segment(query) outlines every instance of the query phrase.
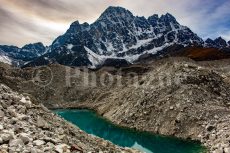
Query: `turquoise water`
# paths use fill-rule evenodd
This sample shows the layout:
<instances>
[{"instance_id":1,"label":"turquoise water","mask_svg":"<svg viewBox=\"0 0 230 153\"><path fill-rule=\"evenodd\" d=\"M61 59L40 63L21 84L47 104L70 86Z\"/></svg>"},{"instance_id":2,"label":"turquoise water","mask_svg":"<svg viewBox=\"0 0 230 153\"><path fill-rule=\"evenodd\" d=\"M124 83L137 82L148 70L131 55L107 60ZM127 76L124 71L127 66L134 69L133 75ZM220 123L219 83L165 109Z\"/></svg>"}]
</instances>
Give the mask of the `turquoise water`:
<instances>
[{"instance_id":1,"label":"turquoise water","mask_svg":"<svg viewBox=\"0 0 230 153\"><path fill-rule=\"evenodd\" d=\"M140 132L133 130L128 129L119 127L114 125L96 114L95 112L87 110L56 110L55 112L68 121L76 125L81 129L90 134L92 134L110 141L113 143L123 147L128 147L138 149L144 152L149 153L199 153L204 152L204 148L197 142L190 141L186 141L175 138L156 135L145 132Z\"/></svg>"}]
</instances>

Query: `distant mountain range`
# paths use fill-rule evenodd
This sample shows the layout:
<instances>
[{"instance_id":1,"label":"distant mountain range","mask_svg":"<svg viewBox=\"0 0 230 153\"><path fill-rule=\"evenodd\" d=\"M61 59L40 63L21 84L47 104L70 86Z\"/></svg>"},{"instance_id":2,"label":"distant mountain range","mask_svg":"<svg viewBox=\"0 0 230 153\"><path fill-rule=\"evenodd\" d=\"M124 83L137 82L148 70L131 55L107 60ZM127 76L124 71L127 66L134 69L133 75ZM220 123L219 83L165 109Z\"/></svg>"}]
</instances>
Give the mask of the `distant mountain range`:
<instances>
[{"instance_id":1,"label":"distant mountain range","mask_svg":"<svg viewBox=\"0 0 230 153\"><path fill-rule=\"evenodd\" d=\"M45 65L51 63L57 63L70 66L86 66L92 68L97 68L103 65L114 66L119 66L131 64L141 59L141 57L148 55L157 55L161 56L167 54L167 51L162 54L158 54L164 50L164 51L173 46L190 47L198 46L204 48L216 48L219 50L230 50L230 40L228 43L220 37L214 40L208 39L204 41L196 34L189 29L188 27L180 25L172 15L168 13L162 16L154 15L147 18L135 16L127 9L120 7L108 7L95 22L91 24L85 23L81 24L77 21L72 24L65 34L62 35L55 39L53 43L49 47L45 47L42 43L30 44L20 48L13 46L0 46L0 57L8 63L17 63L17 65L30 66L34 66Z\"/></svg>"},{"instance_id":2,"label":"distant mountain range","mask_svg":"<svg viewBox=\"0 0 230 153\"><path fill-rule=\"evenodd\" d=\"M44 54L48 51L48 47L46 47L41 43L35 43L33 44L28 44L24 46L21 48L19 48L15 46L0 45L0 61L5 63L10 64L17 66L20 66L26 64L26 62L32 61L37 58Z\"/></svg>"}]
</instances>

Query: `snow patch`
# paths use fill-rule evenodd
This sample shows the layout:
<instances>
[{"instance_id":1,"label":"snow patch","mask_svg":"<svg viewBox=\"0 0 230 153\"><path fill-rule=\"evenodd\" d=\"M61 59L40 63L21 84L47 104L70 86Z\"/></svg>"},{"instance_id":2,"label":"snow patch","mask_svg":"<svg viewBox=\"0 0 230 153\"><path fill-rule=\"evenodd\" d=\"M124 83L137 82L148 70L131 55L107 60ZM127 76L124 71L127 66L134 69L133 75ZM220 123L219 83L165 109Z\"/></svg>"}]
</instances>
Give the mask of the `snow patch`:
<instances>
[{"instance_id":1,"label":"snow patch","mask_svg":"<svg viewBox=\"0 0 230 153\"><path fill-rule=\"evenodd\" d=\"M91 50L85 46L84 47L87 52L88 58L92 64L90 68L97 68L97 66L102 65L104 62L106 58L105 58L101 55L99 55L95 53Z\"/></svg>"},{"instance_id":2,"label":"snow patch","mask_svg":"<svg viewBox=\"0 0 230 153\"><path fill-rule=\"evenodd\" d=\"M105 60L110 58L111 59L123 59L131 63L134 63L137 59L138 61L139 57L145 54L156 54L157 52L162 50L174 44L175 43L165 43L163 46L154 48L150 50L147 50L140 54L128 55L123 56L125 57L117 57L117 55L115 53L111 55L107 56L103 55L99 55L95 53L91 50L85 46L84 47L87 52L88 58L92 64L90 68L97 68L99 66L104 64ZM149 40L144 40L139 44L135 45L137 46L141 46L145 44L147 43L145 42L150 42L150 38ZM123 52L125 52L124 50Z\"/></svg>"},{"instance_id":3,"label":"snow patch","mask_svg":"<svg viewBox=\"0 0 230 153\"><path fill-rule=\"evenodd\" d=\"M157 52L162 50L174 44L175 43L167 43L163 45L164 46L154 48L150 50L147 50L141 53L142 54L131 55L127 55L123 58L126 60L131 63L132 63L137 60L138 60L138 59L141 55L148 54L156 54Z\"/></svg>"},{"instance_id":4,"label":"snow patch","mask_svg":"<svg viewBox=\"0 0 230 153\"><path fill-rule=\"evenodd\" d=\"M8 57L4 55L0 55L0 62L1 62L11 65L12 64L12 60Z\"/></svg>"},{"instance_id":5,"label":"snow patch","mask_svg":"<svg viewBox=\"0 0 230 153\"><path fill-rule=\"evenodd\" d=\"M68 50L73 50L71 49L75 46L72 44L68 44L67 47Z\"/></svg>"}]
</instances>

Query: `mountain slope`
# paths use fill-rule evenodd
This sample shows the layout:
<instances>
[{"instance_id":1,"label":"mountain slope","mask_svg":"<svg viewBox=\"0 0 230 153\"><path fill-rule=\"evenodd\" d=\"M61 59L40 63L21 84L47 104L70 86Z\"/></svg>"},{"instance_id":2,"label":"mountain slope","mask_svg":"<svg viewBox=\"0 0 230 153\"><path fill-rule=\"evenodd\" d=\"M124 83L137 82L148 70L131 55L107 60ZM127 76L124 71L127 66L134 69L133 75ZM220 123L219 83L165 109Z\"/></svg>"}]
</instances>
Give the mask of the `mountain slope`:
<instances>
[{"instance_id":1,"label":"mountain slope","mask_svg":"<svg viewBox=\"0 0 230 153\"><path fill-rule=\"evenodd\" d=\"M129 11L120 7L108 7L95 22L91 24L85 23L81 24L77 21L71 24L70 28L68 29L66 33L56 39L51 46L51 52L31 62L27 66L43 65L45 63L58 62L56 63L72 66L86 66L94 68L98 67L104 64L105 60L110 63L110 60L124 60L128 63L132 63L138 59L142 54L154 54L163 49L174 44L179 44L184 46L193 45L202 45L204 41L200 38L187 27L180 25L172 15L168 13L159 17L158 15L154 15L147 18L135 16Z\"/></svg>"}]
</instances>

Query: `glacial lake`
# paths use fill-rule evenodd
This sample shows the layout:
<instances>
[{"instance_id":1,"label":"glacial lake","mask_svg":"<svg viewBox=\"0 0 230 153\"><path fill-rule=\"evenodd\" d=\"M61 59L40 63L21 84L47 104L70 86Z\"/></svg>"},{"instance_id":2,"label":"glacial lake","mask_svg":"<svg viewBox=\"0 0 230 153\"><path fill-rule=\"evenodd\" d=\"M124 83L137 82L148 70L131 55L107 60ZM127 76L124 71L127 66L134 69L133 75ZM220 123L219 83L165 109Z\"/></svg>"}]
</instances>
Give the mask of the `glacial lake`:
<instances>
[{"instance_id":1,"label":"glacial lake","mask_svg":"<svg viewBox=\"0 0 230 153\"><path fill-rule=\"evenodd\" d=\"M196 142L187 140L183 140L171 137L167 137L153 134L146 132L140 132L138 131L120 127L115 125L103 118L96 114L95 112L87 110L55 110L54 112L66 120L74 124L87 133L100 137L122 147L128 147L137 149L143 152L150 153L202 153L206 152L199 142Z\"/></svg>"}]
</instances>

